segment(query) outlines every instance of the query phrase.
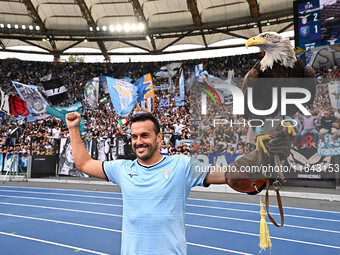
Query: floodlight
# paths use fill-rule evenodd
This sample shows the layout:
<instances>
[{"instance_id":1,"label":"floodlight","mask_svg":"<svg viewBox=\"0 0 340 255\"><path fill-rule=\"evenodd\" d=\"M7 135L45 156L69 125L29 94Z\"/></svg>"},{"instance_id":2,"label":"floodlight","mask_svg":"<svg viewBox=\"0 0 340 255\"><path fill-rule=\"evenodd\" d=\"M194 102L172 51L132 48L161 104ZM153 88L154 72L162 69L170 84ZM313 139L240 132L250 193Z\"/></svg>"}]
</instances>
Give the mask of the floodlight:
<instances>
[{"instance_id":1,"label":"floodlight","mask_svg":"<svg viewBox=\"0 0 340 255\"><path fill-rule=\"evenodd\" d=\"M131 30L135 32L137 29L137 25L135 23L131 25Z\"/></svg>"},{"instance_id":2,"label":"floodlight","mask_svg":"<svg viewBox=\"0 0 340 255\"><path fill-rule=\"evenodd\" d=\"M110 31L113 32L115 31L115 26L114 25L110 25L109 28Z\"/></svg>"},{"instance_id":3,"label":"floodlight","mask_svg":"<svg viewBox=\"0 0 340 255\"><path fill-rule=\"evenodd\" d=\"M117 26L116 24L116 30L119 32L121 32L123 28L122 25L118 24Z\"/></svg>"},{"instance_id":4,"label":"floodlight","mask_svg":"<svg viewBox=\"0 0 340 255\"><path fill-rule=\"evenodd\" d=\"M138 30L140 31L144 31L145 27L146 26L142 23L138 23Z\"/></svg>"},{"instance_id":5,"label":"floodlight","mask_svg":"<svg viewBox=\"0 0 340 255\"><path fill-rule=\"evenodd\" d=\"M125 32L129 32L130 30L130 24L125 24L124 26L124 30Z\"/></svg>"}]
</instances>

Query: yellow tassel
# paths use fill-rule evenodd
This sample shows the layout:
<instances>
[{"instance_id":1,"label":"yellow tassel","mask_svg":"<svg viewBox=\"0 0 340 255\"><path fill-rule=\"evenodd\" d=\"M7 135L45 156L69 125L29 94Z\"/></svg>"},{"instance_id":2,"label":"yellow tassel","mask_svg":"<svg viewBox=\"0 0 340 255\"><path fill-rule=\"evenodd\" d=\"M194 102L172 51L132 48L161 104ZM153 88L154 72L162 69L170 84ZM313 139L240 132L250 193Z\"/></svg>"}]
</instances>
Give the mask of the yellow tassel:
<instances>
[{"instance_id":1,"label":"yellow tassel","mask_svg":"<svg viewBox=\"0 0 340 255\"><path fill-rule=\"evenodd\" d=\"M262 201L260 201L260 213L261 217L260 224L260 241L259 245L261 249L261 251L266 249L267 248L272 247L271 241L270 238L268 226L265 217L266 217L266 213L264 209Z\"/></svg>"}]
</instances>

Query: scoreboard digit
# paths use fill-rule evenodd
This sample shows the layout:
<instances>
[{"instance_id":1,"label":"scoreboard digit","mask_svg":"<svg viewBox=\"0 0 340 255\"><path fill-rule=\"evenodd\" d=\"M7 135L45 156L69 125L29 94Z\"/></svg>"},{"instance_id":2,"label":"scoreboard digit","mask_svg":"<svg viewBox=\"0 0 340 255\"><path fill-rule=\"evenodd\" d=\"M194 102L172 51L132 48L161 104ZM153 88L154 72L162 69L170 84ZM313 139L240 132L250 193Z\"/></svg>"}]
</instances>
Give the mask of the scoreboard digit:
<instances>
[{"instance_id":1,"label":"scoreboard digit","mask_svg":"<svg viewBox=\"0 0 340 255\"><path fill-rule=\"evenodd\" d=\"M295 45L300 47L303 49L308 50L315 47L337 43L340 43L339 37L340 37L340 0L298 0L294 2L294 10L295 32Z\"/></svg>"},{"instance_id":2,"label":"scoreboard digit","mask_svg":"<svg viewBox=\"0 0 340 255\"><path fill-rule=\"evenodd\" d=\"M315 41L321 40L320 27L320 7L319 0L312 0L305 2L301 2L297 4L298 28L299 44L305 47L301 47L307 50L315 45Z\"/></svg>"}]
</instances>

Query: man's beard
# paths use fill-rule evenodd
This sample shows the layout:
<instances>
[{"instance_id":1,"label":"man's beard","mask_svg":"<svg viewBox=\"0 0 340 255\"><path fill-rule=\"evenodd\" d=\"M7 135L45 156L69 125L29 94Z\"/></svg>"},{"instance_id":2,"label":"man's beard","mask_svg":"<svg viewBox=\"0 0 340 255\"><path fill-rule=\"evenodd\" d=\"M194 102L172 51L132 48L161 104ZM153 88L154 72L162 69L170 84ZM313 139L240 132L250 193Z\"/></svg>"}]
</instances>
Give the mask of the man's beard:
<instances>
[{"instance_id":1,"label":"man's beard","mask_svg":"<svg viewBox=\"0 0 340 255\"><path fill-rule=\"evenodd\" d=\"M137 148L135 147L133 147L133 151L136 155L138 159L145 161L149 159L153 156L157 149L158 149L157 144L155 144L155 146L150 147L150 145L146 145L145 150L149 150L149 151L146 155L142 156L139 156L137 152L137 151L138 147L145 147L142 145L143 146L138 146Z\"/></svg>"}]
</instances>

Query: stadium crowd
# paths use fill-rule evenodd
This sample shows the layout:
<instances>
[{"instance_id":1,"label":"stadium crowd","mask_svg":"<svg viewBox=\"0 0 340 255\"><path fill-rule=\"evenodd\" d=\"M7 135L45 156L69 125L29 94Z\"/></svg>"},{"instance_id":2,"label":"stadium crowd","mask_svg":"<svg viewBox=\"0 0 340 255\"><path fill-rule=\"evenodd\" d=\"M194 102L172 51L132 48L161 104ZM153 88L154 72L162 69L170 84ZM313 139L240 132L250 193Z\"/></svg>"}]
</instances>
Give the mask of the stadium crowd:
<instances>
[{"instance_id":1,"label":"stadium crowd","mask_svg":"<svg viewBox=\"0 0 340 255\"><path fill-rule=\"evenodd\" d=\"M247 127L241 126L215 125L211 121L212 115L239 123L243 121L241 116L232 115L232 105L217 106L209 102L208 113L203 119L199 119L193 112L193 108L199 108L196 102L192 100L187 86L185 106L177 108L173 95L169 89L163 89L155 90L155 114L160 122L164 137L161 147L161 153L165 155L181 153L188 154L200 151L208 153L248 153L251 145L247 143ZM154 77L155 72L166 63L129 63L125 64L99 63L60 63L56 65L45 62L31 62L12 59L0 60L0 84L3 92L18 95L11 81L17 81L25 84L40 85L40 79L50 73L59 76L68 90L68 99L60 107L84 100L83 92L85 83L92 78L102 75L119 78L128 77L135 81L144 74L148 73L152 74L155 88L168 83L168 79ZM16 152L26 154L46 155L56 153L57 139L69 136L67 130L63 122L54 117L34 122L29 122L2 115L0 131L0 153L11 153ZM194 70L194 66L203 62L204 68L208 73L225 80L228 75L228 70L234 70L236 85L240 86L243 77L260 58L259 54L242 55L200 60L190 60L182 62L186 77ZM106 103L100 104L98 110L84 110L83 115L85 126L84 136L88 139L103 137L111 137L115 135L129 135L128 126L118 124L119 117L115 113L111 105L111 101L109 99ZM316 99L312 111L314 116L325 115L336 117L335 128L339 130L339 113L332 110L330 106L327 83L339 77L339 68L335 66L331 69L323 68L317 70L318 83ZM322 118L317 118L313 126L318 133L322 128ZM169 97L169 105L165 107L160 105L160 100L165 97ZM304 128L302 117L294 116L301 124L300 135ZM172 84L178 84L178 73L172 79ZM18 137L12 134L17 125L19 128ZM191 148L184 142L192 138ZM199 126L194 125L196 120L200 120ZM99 99L105 97L102 90Z\"/></svg>"}]
</instances>

